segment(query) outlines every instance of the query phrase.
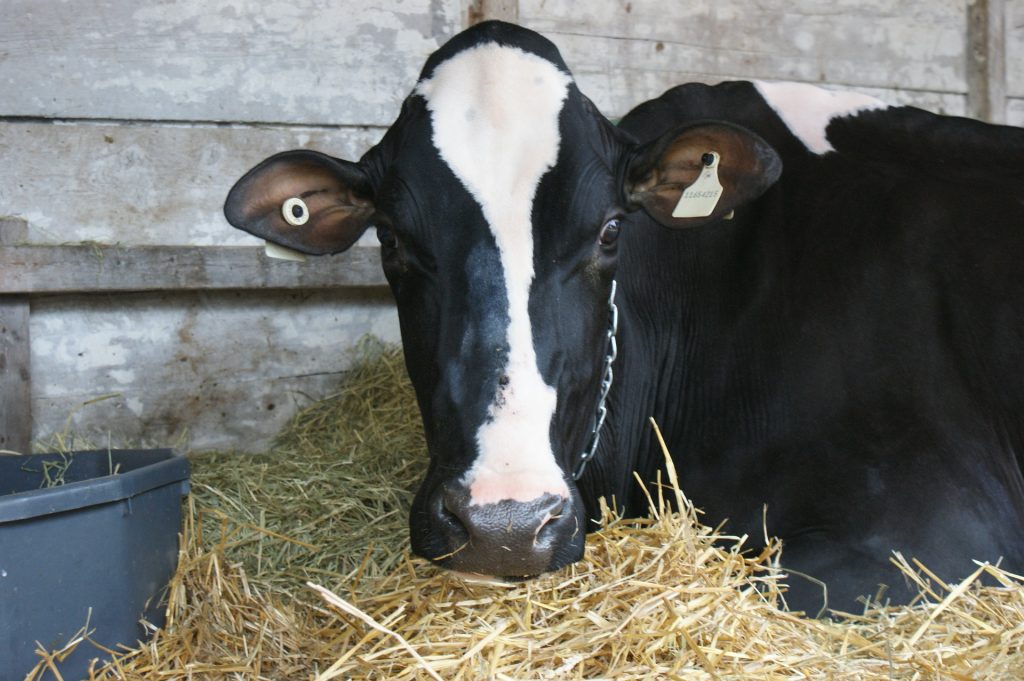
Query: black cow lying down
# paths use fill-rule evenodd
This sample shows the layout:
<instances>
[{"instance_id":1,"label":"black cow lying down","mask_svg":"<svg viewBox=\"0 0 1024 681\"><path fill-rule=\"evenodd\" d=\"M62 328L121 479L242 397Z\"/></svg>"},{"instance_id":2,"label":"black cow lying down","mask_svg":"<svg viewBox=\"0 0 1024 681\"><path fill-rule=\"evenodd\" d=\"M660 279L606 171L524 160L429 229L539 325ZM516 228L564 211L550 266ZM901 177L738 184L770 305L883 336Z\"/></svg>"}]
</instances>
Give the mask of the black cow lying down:
<instances>
[{"instance_id":1,"label":"black cow lying down","mask_svg":"<svg viewBox=\"0 0 1024 681\"><path fill-rule=\"evenodd\" d=\"M554 45L533 32L504 23L485 23L456 36L430 58L390 131L357 163L302 150L272 156L241 178L226 200L226 216L233 226L312 255L345 251L367 228L377 228L385 271L397 303L406 358L426 429L431 462L410 514L413 550L447 568L510 577L537 575L580 559L602 495L633 516L648 511L632 470L649 482L664 465L646 421L652 415L664 431L687 494L712 522L728 519L730 531L762 538L762 524L784 540L783 566L828 582L829 607L857 608L855 598L889 584L888 597L905 601L909 591L888 558L894 549L920 559L943 578L963 577L978 559L1024 569L1024 132L800 85L738 82L677 87L635 109L615 128L579 90ZM816 613L823 600L820 585L793 577L789 604Z\"/></svg>"}]
</instances>

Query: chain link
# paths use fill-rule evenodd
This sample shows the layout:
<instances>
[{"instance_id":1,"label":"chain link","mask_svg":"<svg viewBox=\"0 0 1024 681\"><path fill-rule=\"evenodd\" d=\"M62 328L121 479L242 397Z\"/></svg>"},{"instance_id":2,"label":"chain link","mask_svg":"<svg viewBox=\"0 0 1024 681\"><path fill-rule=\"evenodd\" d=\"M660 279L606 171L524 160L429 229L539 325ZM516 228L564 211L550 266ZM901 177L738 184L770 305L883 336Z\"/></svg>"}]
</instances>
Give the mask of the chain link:
<instances>
[{"instance_id":1,"label":"chain link","mask_svg":"<svg viewBox=\"0 0 1024 681\"><path fill-rule=\"evenodd\" d=\"M613 278L608 302L609 310L609 323L606 338L607 352L604 365L604 373L601 383L598 403L595 415L595 423L591 436L590 444L580 455L579 461L573 473L573 480L577 481L581 478L588 463L595 455L600 441L601 431L607 417L607 411L606 400L614 380L613 364L618 354L617 342L616 338L618 326L618 309L615 303L617 283Z\"/></svg>"}]
</instances>

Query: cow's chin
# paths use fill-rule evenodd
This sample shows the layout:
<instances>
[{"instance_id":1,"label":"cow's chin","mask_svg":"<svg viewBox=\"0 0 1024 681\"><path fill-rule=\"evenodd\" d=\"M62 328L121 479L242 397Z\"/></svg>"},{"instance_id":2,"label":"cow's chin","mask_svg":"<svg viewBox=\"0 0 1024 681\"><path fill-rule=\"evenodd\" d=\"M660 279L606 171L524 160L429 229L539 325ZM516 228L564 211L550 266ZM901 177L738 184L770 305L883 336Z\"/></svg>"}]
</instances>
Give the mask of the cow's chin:
<instances>
[{"instance_id":1,"label":"cow's chin","mask_svg":"<svg viewBox=\"0 0 1024 681\"><path fill-rule=\"evenodd\" d=\"M558 556L566 555L563 561L556 557L547 567L528 574L497 574L491 569L474 566L459 565L457 561L446 558L441 560L431 560L433 564L443 569L448 573L468 583L496 586L514 586L529 581L551 575L570 565L580 561L583 557L583 547L581 543L577 555L569 555L569 551L576 547L566 547L567 551L559 551Z\"/></svg>"},{"instance_id":2,"label":"cow's chin","mask_svg":"<svg viewBox=\"0 0 1024 681\"><path fill-rule=\"evenodd\" d=\"M469 572L464 572L453 570L447 570L447 574L468 584L499 587L513 587L524 582L537 578L539 575L516 577L497 577Z\"/></svg>"},{"instance_id":3,"label":"cow's chin","mask_svg":"<svg viewBox=\"0 0 1024 681\"><path fill-rule=\"evenodd\" d=\"M471 553L465 557L459 555L465 551L452 550L440 554L431 546L425 546L413 536L412 545L413 553L448 571L478 580L498 581L505 583L517 583L533 579L545 574L557 571L582 559L584 552L584 535L582 531L567 544L552 547L547 551L525 555L517 555L513 552L499 563L495 563L490 556L485 560L477 560Z\"/></svg>"}]
</instances>

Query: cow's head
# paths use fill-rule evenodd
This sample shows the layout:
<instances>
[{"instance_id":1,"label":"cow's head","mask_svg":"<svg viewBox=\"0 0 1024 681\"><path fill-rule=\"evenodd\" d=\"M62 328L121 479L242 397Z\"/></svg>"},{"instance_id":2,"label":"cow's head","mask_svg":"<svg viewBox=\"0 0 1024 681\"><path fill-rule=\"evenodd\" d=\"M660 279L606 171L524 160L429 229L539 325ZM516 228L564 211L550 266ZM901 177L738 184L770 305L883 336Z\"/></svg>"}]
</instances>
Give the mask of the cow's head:
<instances>
[{"instance_id":1,"label":"cow's head","mask_svg":"<svg viewBox=\"0 0 1024 681\"><path fill-rule=\"evenodd\" d=\"M687 227L717 220L735 206L760 194L779 174L779 160L772 150L754 134L725 123L690 124L641 147L609 123L579 91L554 45L537 34L505 23L486 23L462 33L430 57L400 116L379 143L356 164L310 151L291 151L268 158L243 177L230 192L224 211L232 225L274 242L314 255L345 251L369 226L377 229L383 265L397 304L407 366L417 394L430 454L430 466L412 507L411 532L413 551L448 568L500 576L527 576L558 568L582 557L585 529L584 507L571 474L591 432L606 352L609 292L614 278L620 217L641 207L667 227ZM715 162L724 192L708 216L678 218L681 194L710 163Z\"/></svg>"}]
</instances>

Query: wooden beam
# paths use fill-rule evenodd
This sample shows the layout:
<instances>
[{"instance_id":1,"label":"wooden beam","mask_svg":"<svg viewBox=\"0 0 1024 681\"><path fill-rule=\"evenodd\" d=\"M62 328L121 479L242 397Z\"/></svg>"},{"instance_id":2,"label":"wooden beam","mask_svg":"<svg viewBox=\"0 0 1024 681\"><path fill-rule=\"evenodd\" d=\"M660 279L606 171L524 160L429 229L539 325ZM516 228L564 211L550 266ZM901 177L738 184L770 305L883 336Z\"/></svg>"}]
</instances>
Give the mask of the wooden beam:
<instances>
[{"instance_id":1,"label":"wooden beam","mask_svg":"<svg viewBox=\"0 0 1024 681\"><path fill-rule=\"evenodd\" d=\"M995 123L1005 123L1007 118L1006 39L1005 26L1006 0L972 0L967 7L968 39L966 79L967 83L967 114L973 117Z\"/></svg>"},{"instance_id":2,"label":"wooden beam","mask_svg":"<svg viewBox=\"0 0 1024 681\"><path fill-rule=\"evenodd\" d=\"M30 309L28 298L23 295L9 295L4 287L0 285L0 450L10 450L26 453L31 451L32 420L31 407L31 380L29 323ZM27 224L21 220L0 218L0 251L5 245L23 241L27 235Z\"/></svg>"},{"instance_id":3,"label":"wooden beam","mask_svg":"<svg viewBox=\"0 0 1024 681\"><path fill-rule=\"evenodd\" d=\"M290 123L299 125L339 123L388 126L393 121L425 56L457 31L461 7L457 0L387 0L332 2L301 0L293 4L296 19L287 19L261 4L240 1L176 3L120 0L103 5L102 11L70 11L62 1L44 0L29 5L0 1L0 110L5 115L35 118L91 118L129 121ZM222 161L204 149L192 173L212 178L205 166ZM296 37L282 22L301 20L301 60ZM105 153L96 172L111 172L115 158ZM234 36L233 20L245 25L245 40ZM149 148L135 152L155 161L160 158ZM76 201L74 192L62 193L61 201ZM238 12L227 24L221 12ZM139 163L139 172L146 175L149 163ZM173 187L180 187L188 179L182 176ZM12 163L4 149L3 164ZM61 183L55 179L54 197Z\"/></svg>"},{"instance_id":4,"label":"wooden beam","mask_svg":"<svg viewBox=\"0 0 1024 681\"><path fill-rule=\"evenodd\" d=\"M69 245L26 245L0 246L0 291L9 294L101 293L162 290L291 289L361 288L386 286L377 247L358 246L335 256L311 257L305 264L268 258L260 247L144 246L122 246L85 243Z\"/></svg>"}]
</instances>

